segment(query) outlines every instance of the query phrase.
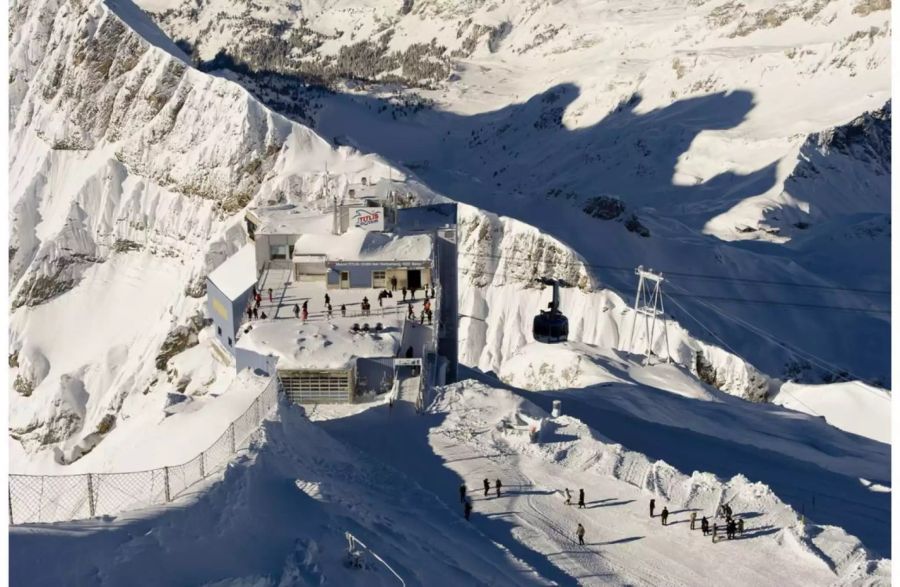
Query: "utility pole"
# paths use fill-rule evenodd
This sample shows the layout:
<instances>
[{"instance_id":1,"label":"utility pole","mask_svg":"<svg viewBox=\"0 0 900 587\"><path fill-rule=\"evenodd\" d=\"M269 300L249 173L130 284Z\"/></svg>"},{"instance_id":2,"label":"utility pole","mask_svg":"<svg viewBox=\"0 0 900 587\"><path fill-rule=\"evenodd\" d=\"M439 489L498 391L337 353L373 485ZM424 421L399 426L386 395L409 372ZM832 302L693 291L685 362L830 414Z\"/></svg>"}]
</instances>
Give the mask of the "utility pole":
<instances>
[{"instance_id":1,"label":"utility pole","mask_svg":"<svg viewBox=\"0 0 900 587\"><path fill-rule=\"evenodd\" d=\"M666 363L671 362L666 320L665 321L661 285L664 279L661 273L656 273L651 269L645 269L640 265L634 272L639 278L635 299L628 350L630 352L634 352L634 337L639 315L643 317L642 321L646 343L646 347L643 353L645 357L644 364L649 364L653 344L655 328L658 317L662 317L662 326L666 349Z\"/></svg>"}]
</instances>

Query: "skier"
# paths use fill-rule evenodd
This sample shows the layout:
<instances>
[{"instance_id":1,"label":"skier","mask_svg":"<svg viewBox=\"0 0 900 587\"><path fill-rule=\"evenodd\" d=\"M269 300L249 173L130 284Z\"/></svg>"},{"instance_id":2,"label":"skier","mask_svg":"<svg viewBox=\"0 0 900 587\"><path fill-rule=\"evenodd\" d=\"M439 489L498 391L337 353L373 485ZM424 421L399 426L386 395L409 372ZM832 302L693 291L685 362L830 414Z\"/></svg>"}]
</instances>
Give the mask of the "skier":
<instances>
[{"instance_id":1,"label":"skier","mask_svg":"<svg viewBox=\"0 0 900 587\"><path fill-rule=\"evenodd\" d=\"M328 293L326 293L324 297L325 304L328 305L330 302L330 297Z\"/></svg>"},{"instance_id":2,"label":"skier","mask_svg":"<svg viewBox=\"0 0 900 587\"><path fill-rule=\"evenodd\" d=\"M327 317L329 320L332 319L333 315L333 308L331 304L327 302L326 306L327 310Z\"/></svg>"},{"instance_id":3,"label":"skier","mask_svg":"<svg viewBox=\"0 0 900 587\"><path fill-rule=\"evenodd\" d=\"M741 537L743 536L744 526L744 521L741 517L741 519L738 519L737 526L737 530Z\"/></svg>"},{"instance_id":4,"label":"skier","mask_svg":"<svg viewBox=\"0 0 900 587\"><path fill-rule=\"evenodd\" d=\"M466 492L466 486L464 483L459 486L460 500L461 502L465 502Z\"/></svg>"},{"instance_id":5,"label":"skier","mask_svg":"<svg viewBox=\"0 0 900 587\"><path fill-rule=\"evenodd\" d=\"M484 496L487 497L489 492L490 487L490 483L488 479L486 477L483 481L484 492Z\"/></svg>"},{"instance_id":6,"label":"skier","mask_svg":"<svg viewBox=\"0 0 900 587\"><path fill-rule=\"evenodd\" d=\"M391 286L393 291L396 291L397 287L397 280L396 276L392 276L390 280Z\"/></svg>"},{"instance_id":7,"label":"skier","mask_svg":"<svg viewBox=\"0 0 900 587\"><path fill-rule=\"evenodd\" d=\"M341 306L341 313L342 317L346 317L346 307L343 303Z\"/></svg>"},{"instance_id":8,"label":"skier","mask_svg":"<svg viewBox=\"0 0 900 587\"><path fill-rule=\"evenodd\" d=\"M650 502L649 506L650 514L651 518L654 517L655 502L655 499L651 499Z\"/></svg>"},{"instance_id":9,"label":"skier","mask_svg":"<svg viewBox=\"0 0 900 587\"><path fill-rule=\"evenodd\" d=\"M709 531L709 523L706 517L707 516L703 516L701 520L701 529L704 536L708 535Z\"/></svg>"},{"instance_id":10,"label":"skier","mask_svg":"<svg viewBox=\"0 0 900 587\"><path fill-rule=\"evenodd\" d=\"M295 304L294 304L293 308L293 312L295 316L295 318L299 318L300 310L300 309L299 305Z\"/></svg>"},{"instance_id":11,"label":"skier","mask_svg":"<svg viewBox=\"0 0 900 587\"><path fill-rule=\"evenodd\" d=\"M500 498L502 484L500 480L498 479L497 479L495 484L496 490L496 497Z\"/></svg>"},{"instance_id":12,"label":"skier","mask_svg":"<svg viewBox=\"0 0 900 587\"><path fill-rule=\"evenodd\" d=\"M585 508L584 494L584 490L583 489L579 489L579 491L578 508L581 509Z\"/></svg>"},{"instance_id":13,"label":"skier","mask_svg":"<svg viewBox=\"0 0 900 587\"><path fill-rule=\"evenodd\" d=\"M464 502L464 516L466 520L469 520L472 509L472 505L469 499L465 499Z\"/></svg>"},{"instance_id":14,"label":"skier","mask_svg":"<svg viewBox=\"0 0 900 587\"><path fill-rule=\"evenodd\" d=\"M566 497L565 504L567 505L571 505L571 498L572 498L570 490L567 488L565 488L565 493Z\"/></svg>"},{"instance_id":15,"label":"skier","mask_svg":"<svg viewBox=\"0 0 900 587\"><path fill-rule=\"evenodd\" d=\"M695 524L697 515L696 512L692 512L690 518L690 529L693 530L695 529Z\"/></svg>"},{"instance_id":16,"label":"skier","mask_svg":"<svg viewBox=\"0 0 900 587\"><path fill-rule=\"evenodd\" d=\"M270 303L273 303L273 292L272 288L268 288L268 296Z\"/></svg>"},{"instance_id":17,"label":"skier","mask_svg":"<svg viewBox=\"0 0 900 587\"><path fill-rule=\"evenodd\" d=\"M661 513L661 519L662 525L666 526L669 513L667 508L665 505Z\"/></svg>"},{"instance_id":18,"label":"skier","mask_svg":"<svg viewBox=\"0 0 900 587\"><path fill-rule=\"evenodd\" d=\"M584 545L584 535L585 531L583 526L579 523L577 527L576 534L580 545Z\"/></svg>"}]
</instances>

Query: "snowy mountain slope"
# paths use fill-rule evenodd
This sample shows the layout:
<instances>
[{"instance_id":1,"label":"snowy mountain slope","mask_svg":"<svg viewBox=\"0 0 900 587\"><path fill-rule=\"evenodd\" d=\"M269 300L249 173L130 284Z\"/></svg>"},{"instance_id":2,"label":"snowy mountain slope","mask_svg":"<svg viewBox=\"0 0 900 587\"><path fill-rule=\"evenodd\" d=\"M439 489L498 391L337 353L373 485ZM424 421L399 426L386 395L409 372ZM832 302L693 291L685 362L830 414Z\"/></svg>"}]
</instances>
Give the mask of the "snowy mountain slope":
<instances>
[{"instance_id":1,"label":"snowy mountain slope","mask_svg":"<svg viewBox=\"0 0 900 587\"><path fill-rule=\"evenodd\" d=\"M386 585L395 580L369 555L366 571L346 568L344 532L349 530L388 562L409 585L510 584L690 585L723 575L734 585L889 585L891 561L875 558L855 538L817 518L835 513L829 507L809 513L805 522L766 485L739 475L725 481L708 472L683 473L674 467L610 441L605 430L594 428L578 417L565 415L545 424L540 444L502 430L497 424L519 412L530 417L547 417L539 406L507 390L467 380L439 391L427 414L419 416L403 406L319 406L307 421L300 408L283 404L258 445L199 491L168 507L135 512L120 517L11 530L11 581L24 584L69 581L136 584L187 583L202 585L315 585L334 582L344 585ZM734 541L720 540L714 544L686 525L689 511L711 517L719 503L728 503L746 522L745 534ZM475 506L471 522L464 521L458 510L458 485L464 481ZM563 504L562 488L586 489L586 510ZM502 497L482 496L481 479L503 480ZM586 546L576 546L573 535L577 522L586 526ZM669 526L660 525L658 513L664 505L670 509ZM647 517L647 501L657 499L657 518ZM658 440L662 428L649 427L643 433ZM564 398L564 411L573 405Z\"/></svg>"},{"instance_id":2,"label":"snowy mountain slope","mask_svg":"<svg viewBox=\"0 0 900 587\"><path fill-rule=\"evenodd\" d=\"M547 423L538 445L500 429L499 422L519 412L535 418L548 415L529 401L507 391L466 380L441 391L424 419L393 420L391 434L378 434L387 416L382 408L340 418L323 412L321 424L332 435L356 446L373 459L389 462L408 475L422 479L423 486L450 503L460 482L467 483L475 507L474 524L547 577L566 584L576 578L582 584L698 584L702 577L726 575L733 584L851 584L855 581L884 582L889 573L889 562L870 563L863 547L836 528L797 525L798 514L782 503L768 486L737 476L725 483L709 473L681 474L674 467L611 443L601 429L591 428L573 414ZM687 511L711 515L717 504L728 502L738 512L748 513L751 540L737 542L727 553L714 549L698 535L687 532ZM667 529L646 515L647 501L655 495L658 511L666 504L673 514L675 524ZM577 488L585 488L589 508L583 511L564 505L561 491L567 485L577 497ZM481 479L503 480L503 498L482 497ZM575 523L585 523L588 547L572 546ZM642 430L649 440L664 430L650 426ZM563 409L568 413L569 402L563 397ZM576 412L592 415L595 409Z\"/></svg>"},{"instance_id":3,"label":"snowy mountain slope","mask_svg":"<svg viewBox=\"0 0 900 587\"><path fill-rule=\"evenodd\" d=\"M471 584L524 585L548 583L486 536L473 529L436 497L418 486L416 482L379 463L362 461L356 451L344 446L305 420L297 407L283 408L280 417L266 425L264 445L208 482L206 489L183 498L171 507L132 513L113 519L58 524L51 528L12 529L10 537L10 580L17 585L79 583L146 585L172 584L217 585L397 585L397 580L370 555L366 557L367 570L347 568L345 531L349 531L391 565L411 585L448 585Z\"/></svg>"},{"instance_id":4,"label":"snowy mountain slope","mask_svg":"<svg viewBox=\"0 0 900 587\"><path fill-rule=\"evenodd\" d=\"M558 239L592 265L593 282L627 292L634 287L628 267L642 264L680 274L687 309L765 373L817 381L833 377L828 368L889 384L885 294L846 290L863 282L876 293L889 289L886 250L883 237L861 247L870 262L860 269L840 247L861 250L858 237L829 234L836 222L857 234L874 222L886 233L889 196L884 170L890 155L879 132L862 134L859 147L842 152L821 142L845 132L828 130L883 107L890 97L888 78L889 10L884 2L865 0L771 2L474 2L302 2L286 5L257 1L232 7L222 3L182 3L176 0L145 5L163 29L190 48L196 62L240 82L273 107L314 126L325 138L381 155L412 170L436 191L490 212L520 220ZM828 265L792 241L819 237L835 240ZM749 322L800 352L787 354L782 344L760 338L721 313ZM806 175L811 163L822 170L819 179ZM327 85L332 91L305 88L308 82ZM681 322L691 322L686 313L673 309ZM889 107L869 119L890 117ZM864 211L878 215L876 219L855 216ZM692 323L698 337L705 327Z\"/></svg>"},{"instance_id":5,"label":"snowy mountain slope","mask_svg":"<svg viewBox=\"0 0 900 587\"><path fill-rule=\"evenodd\" d=\"M198 404L229 383L218 370L193 371L198 359L178 352L200 338L192 318L201 305L203 275L245 241L237 212L250 199L315 203L323 196L323 166L338 176L337 190L361 173L383 178L389 169L382 159L329 145L310 130L271 110L230 79L247 80L230 72L211 77L183 64L179 55L129 3L111 2L89 4L44 2L17 5L13 15L14 99L11 135L18 148L11 153L12 298L22 302L13 312L11 332L11 412L15 414L16 458L49 465L50 445L72 458L110 414L124 419L146 410L162 419L162 394L177 391L186 372L192 375L185 388ZM485 196L491 169L477 162L480 145L469 145L471 124L453 113L425 110L407 122L373 116L366 106L339 94L321 107L318 131L339 130L367 145L389 145L388 159L418 163L419 189L432 199L443 193L511 217L465 207L461 240L463 335L461 354L469 364L496 371L528 342L529 319L547 297L529 281L538 273L564 276L579 287L563 291L582 341L607 348L619 347L625 298L602 286L630 290L632 269L601 271L594 266L612 254L625 266L651 259L682 263L696 258L692 271L719 271L730 258L734 276L798 280L790 247L776 242L734 244L703 232L706 214L658 214L641 207L635 222L629 216L641 192L621 195L627 211L619 223L584 214L582 196L568 209L564 190L547 199L513 198L499 188ZM771 376L802 367L785 364L784 350L732 329L715 328L727 341L722 345L670 307L692 334L672 323L674 349L689 367L695 351L702 350L720 387L741 396L769 381L727 348L733 345ZM542 120L551 127L561 114L553 104L573 98L562 85L558 97L501 109L495 117L521 122L509 132L539 142L522 165L540 171L533 190L568 169L571 148L592 137L533 127ZM888 321L834 318L811 325L791 308L789 321L768 308L763 325L780 336L789 331L826 356L840 345L849 361L880 361L877 335L865 329ZM725 104L724 121L733 124L749 97L739 92L697 99L644 115L635 101L624 107L625 129L633 137L681 115L693 119L682 137L693 149L715 117L705 111ZM82 468L120 466L123 443L145 432L122 425L78 465ZM853 239L888 238L876 212L868 223L831 219L844 230L815 236L838 250ZM823 285L843 286L833 263L814 258L823 249L811 238L805 252L817 263L800 274ZM884 529L859 515L869 504L864 501L846 514L851 530L884 549ZM422 163L434 153L428 132L451 130L445 168ZM868 287L882 286L881 258L858 270L872 275ZM558 167L537 165L541 149L565 154ZM691 388L682 370L678 388L662 386L669 401ZM677 298L707 323L731 324ZM880 483L887 468L880 460L866 473ZM649 180L635 186L661 194L669 188ZM650 167L668 171L674 164L670 152ZM842 291L833 297L845 304L860 300L856 293ZM807 488L824 477L820 470L803 473ZM501 157L502 140L480 155ZM591 166L578 165L584 180L594 182ZM157 366L163 345L176 352ZM814 381L824 374L814 365L805 377ZM866 331L868 348L863 348L853 334ZM848 340L828 338L840 325ZM725 283L719 287L736 296L740 288ZM881 37L875 36L871 57L877 58ZM609 203L591 200L600 215ZM476 112L472 124L485 125L487 119ZM649 229L650 237L640 237L639 225ZM648 372L639 377L672 379ZM878 19L878 10L861 18ZM149 428L152 416L140 418Z\"/></svg>"},{"instance_id":6,"label":"snowy mountain slope","mask_svg":"<svg viewBox=\"0 0 900 587\"><path fill-rule=\"evenodd\" d=\"M180 383L166 361L194 343L203 324L204 275L247 240L237 212L253 197L279 198L287 192L314 201L321 193L325 164L337 171L378 170L379 161L330 147L313 133L268 110L235 84L198 72L182 63L179 50L133 5L126 2L62 3L52 1L17 4L12 11L11 123L10 196L11 241L10 424L14 455L60 449L67 460L78 456L87 439L117 434L114 422L146 407L141 391L163 397ZM216 386L194 384L190 393L204 394Z\"/></svg>"}]
</instances>

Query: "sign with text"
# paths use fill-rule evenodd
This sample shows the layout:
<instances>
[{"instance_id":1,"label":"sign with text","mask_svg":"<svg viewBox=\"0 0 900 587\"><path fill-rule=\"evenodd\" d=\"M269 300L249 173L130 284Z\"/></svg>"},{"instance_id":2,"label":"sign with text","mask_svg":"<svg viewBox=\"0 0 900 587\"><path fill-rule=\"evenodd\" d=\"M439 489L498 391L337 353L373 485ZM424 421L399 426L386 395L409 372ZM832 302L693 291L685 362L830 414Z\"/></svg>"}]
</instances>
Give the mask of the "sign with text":
<instances>
[{"instance_id":1,"label":"sign with text","mask_svg":"<svg viewBox=\"0 0 900 587\"><path fill-rule=\"evenodd\" d=\"M351 207L349 211L350 226L368 231L382 231L385 229L384 216L384 209L381 207Z\"/></svg>"}]
</instances>

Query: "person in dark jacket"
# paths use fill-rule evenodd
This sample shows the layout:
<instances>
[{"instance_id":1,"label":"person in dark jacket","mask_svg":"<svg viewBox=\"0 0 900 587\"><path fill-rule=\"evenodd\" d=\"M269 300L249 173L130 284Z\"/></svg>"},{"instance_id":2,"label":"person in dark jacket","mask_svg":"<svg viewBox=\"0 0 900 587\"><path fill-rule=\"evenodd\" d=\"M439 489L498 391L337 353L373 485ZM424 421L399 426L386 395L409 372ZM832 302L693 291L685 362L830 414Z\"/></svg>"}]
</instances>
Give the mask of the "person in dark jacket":
<instances>
[{"instance_id":1,"label":"person in dark jacket","mask_svg":"<svg viewBox=\"0 0 900 587\"><path fill-rule=\"evenodd\" d=\"M248 306L247 309L248 319L251 320L252 320L253 316L253 310L252 306Z\"/></svg>"},{"instance_id":2,"label":"person in dark jacket","mask_svg":"<svg viewBox=\"0 0 900 587\"><path fill-rule=\"evenodd\" d=\"M501 479L497 479L495 483L496 491L496 497L500 498L502 484L500 480Z\"/></svg>"},{"instance_id":3,"label":"person in dark jacket","mask_svg":"<svg viewBox=\"0 0 900 587\"><path fill-rule=\"evenodd\" d=\"M466 494L466 486L463 482L463 484L461 484L459 488L460 500L461 502L465 502Z\"/></svg>"},{"instance_id":4,"label":"person in dark jacket","mask_svg":"<svg viewBox=\"0 0 900 587\"><path fill-rule=\"evenodd\" d=\"M488 479L486 477L483 481L484 491L484 496L487 497L489 492L490 487L490 483Z\"/></svg>"},{"instance_id":5,"label":"person in dark jacket","mask_svg":"<svg viewBox=\"0 0 900 587\"><path fill-rule=\"evenodd\" d=\"M273 290L272 288L268 288L268 296L270 303L273 303Z\"/></svg>"},{"instance_id":6,"label":"person in dark jacket","mask_svg":"<svg viewBox=\"0 0 900 587\"><path fill-rule=\"evenodd\" d=\"M708 520L705 515L701 519L701 529L704 536L708 535L709 531L709 524Z\"/></svg>"},{"instance_id":7,"label":"person in dark jacket","mask_svg":"<svg viewBox=\"0 0 900 587\"><path fill-rule=\"evenodd\" d=\"M404 286L401 290L402 296L402 300L404 301L406 300L407 290Z\"/></svg>"},{"instance_id":8,"label":"person in dark jacket","mask_svg":"<svg viewBox=\"0 0 900 587\"><path fill-rule=\"evenodd\" d=\"M325 303L327 306L330 302L330 297L328 293L326 293L324 297Z\"/></svg>"},{"instance_id":9,"label":"person in dark jacket","mask_svg":"<svg viewBox=\"0 0 900 587\"><path fill-rule=\"evenodd\" d=\"M392 276L390 280L392 290L396 292L397 286L397 280L396 276Z\"/></svg>"},{"instance_id":10,"label":"person in dark jacket","mask_svg":"<svg viewBox=\"0 0 900 587\"><path fill-rule=\"evenodd\" d=\"M662 525L666 526L669 513L667 508L665 505L661 513L661 517Z\"/></svg>"},{"instance_id":11,"label":"person in dark jacket","mask_svg":"<svg viewBox=\"0 0 900 587\"><path fill-rule=\"evenodd\" d=\"M585 504L584 491L583 489L579 489L578 508L580 509L585 508Z\"/></svg>"},{"instance_id":12,"label":"person in dark jacket","mask_svg":"<svg viewBox=\"0 0 900 587\"><path fill-rule=\"evenodd\" d=\"M649 508L651 518L654 517L655 503L655 499L651 499L650 501Z\"/></svg>"},{"instance_id":13,"label":"person in dark jacket","mask_svg":"<svg viewBox=\"0 0 900 587\"><path fill-rule=\"evenodd\" d=\"M342 317L346 317L346 307L343 303L341 306L341 313Z\"/></svg>"},{"instance_id":14,"label":"person in dark jacket","mask_svg":"<svg viewBox=\"0 0 900 587\"><path fill-rule=\"evenodd\" d=\"M295 304L294 304L293 308L293 312L295 316L295 318L299 318L300 310L300 309L299 305Z\"/></svg>"}]
</instances>

